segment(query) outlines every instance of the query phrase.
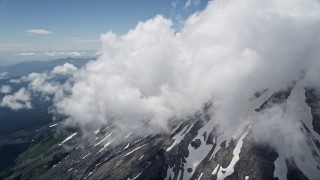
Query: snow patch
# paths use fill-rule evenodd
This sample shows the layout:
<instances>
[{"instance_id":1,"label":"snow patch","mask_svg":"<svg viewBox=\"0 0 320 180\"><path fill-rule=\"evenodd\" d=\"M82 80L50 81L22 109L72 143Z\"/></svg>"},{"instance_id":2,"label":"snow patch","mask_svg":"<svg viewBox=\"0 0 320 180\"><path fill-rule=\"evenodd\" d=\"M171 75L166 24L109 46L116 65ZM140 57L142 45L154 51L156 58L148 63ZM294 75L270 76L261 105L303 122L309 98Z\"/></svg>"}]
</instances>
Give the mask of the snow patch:
<instances>
[{"instance_id":1,"label":"snow patch","mask_svg":"<svg viewBox=\"0 0 320 180\"><path fill-rule=\"evenodd\" d=\"M220 166L219 163L215 168L212 173L214 175L217 173Z\"/></svg>"},{"instance_id":2,"label":"snow patch","mask_svg":"<svg viewBox=\"0 0 320 180\"><path fill-rule=\"evenodd\" d=\"M72 170L74 168L70 168L68 171L68 172Z\"/></svg>"},{"instance_id":3,"label":"snow patch","mask_svg":"<svg viewBox=\"0 0 320 180\"><path fill-rule=\"evenodd\" d=\"M197 180L200 180L202 178L203 174L203 171L198 178Z\"/></svg>"},{"instance_id":4,"label":"snow patch","mask_svg":"<svg viewBox=\"0 0 320 180\"><path fill-rule=\"evenodd\" d=\"M203 140L202 136L204 132L208 132L212 131L212 130L216 124L213 119L212 119L208 121L208 123L203 126L198 132L198 135L192 140L199 139L200 139L201 143L201 145L196 149L194 149L190 143L188 147L189 155L186 159L186 163L184 165L184 171L183 178L185 178L187 179L191 178L194 172L193 170L190 174L187 170L188 168L192 168L194 171L199 164L199 163L203 161L203 160L208 154L212 148L213 146L212 144L208 144L208 146L204 140ZM204 116L204 115L199 118L200 121L200 118Z\"/></svg>"},{"instance_id":5,"label":"snow patch","mask_svg":"<svg viewBox=\"0 0 320 180\"><path fill-rule=\"evenodd\" d=\"M68 137L63 141L58 145L60 146L71 139L78 134L76 133L74 133Z\"/></svg>"},{"instance_id":6,"label":"snow patch","mask_svg":"<svg viewBox=\"0 0 320 180\"><path fill-rule=\"evenodd\" d=\"M88 154L81 158L84 159L90 155L92 153L89 152Z\"/></svg>"},{"instance_id":7,"label":"snow patch","mask_svg":"<svg viewBox=\"0 0 320 180\"><path fill-rule=\"evenodd\" d=\"M165 180L169 180L170 178L173 179L174 177L174 173L173 169L175 166L171 167L170 166L167 170L167 174L165 178Z\"/></svg>"},{"instance_id":8,"label":"snow patch","mask_svg":"<svg viewBox=\"0 0 320 180\"><path fill-rule=\"evenodd\" d=\"M186 126L177 134L172 138L175 141L170 145L172 146L168 147L166 151L168 152L172 150L172 149L175 145L179 144L186 134L190 131L194 124L195 123L190 124L192 125ZM200 119L202 116L199 118ZM204 115L206 115L205 113Z\"/></svg>"},{"instance_id":9,"label":"snow patch","mask_svg":"<svg viewBox=\"0 0 320 180\"><path fill-rule=\"evenodd\" d=\"M100 149L95 155L96 155L101 152L105 149L107 148L105 147L108 147L111 143L112 142L108 142L103 146L104 147Z\"/></svg>"},{"instance_id":10,"label":"snow patch","mask_svg":"<svg viewBox=\"0 0 320 180\"><path fill-rule=\"evenodd\" d=\"M93 146L96 146L100 144L109 138L113 133L112 131L111 133L110 133L104 138L100 141Z\"/></svg>"},{"instance_id":11,"label":"snow patch","mask_svg":"<svg viewBox=\"0 0 320 180\"><path fill-rule=\"evenodd\" d=\"M94 135L97 135L99 133L100 129L100 128L94 131Z\"/></svg>"},{"instance_id":12,"label":"snow patch","mask_svg":"<svg viewBox=\"0 0 320 180\"><path fill-rule=\"evenodd\" d=\"M279 157L275 160L274 164L275 166L274 175L275 179L276 177L280 180L287 180L287 166L286 164L284 155L281 153L279 153Z\"/></svg>"},{"instance_id":13,"label":"snow patch","mask_svg":"<svg viewBox=\"0 0 320 180\"><path fill-rule=\"evenodd\" d=\"M181 125L184 121L181 121L171 132L172 135L176 130L177 132L177 130Z\"/></svg>"},{"instance_id":14,"label":"snow patch","mask_svg":"<svg viewBox=\"0 0 320 180\"><path fill-rule=\"evenodd\" d=\"M140 141L142 140L140 139L137 140L133 142L135 143L132 144L135 144L139 142Z\"/></svg>"},{"instance_id":15,"label":"snow patch","mask_svg":"<svg viewBox=\"0 0 320 180\"><path fill-rule=\"evenodd\" d=\"M128 143L124 149L127 149L130 145L130 143Z\"/></svg>"},{"instance_id":16,"label":"snow patch","mask_svg":"<svg viewBox=\"0 0 320 180\"><path fill-rule=\"evenodd\" d=\"M184 130L185 130L189 127L187 126L185 126L181 131L172 138L174 141L171 145L172 146L168 147L166 151L168 152L169 151L177 144L179 144L183 138L182 134Z\"/></svg>"},{"instance_id":17,"label":"snow patch","mask_svg":"<svg viewBox=\"0 0 320 180\"><path fill-rule=\"evenodd\" d=\"M51 128L57 126L59 124L55 123L57 124L50 125L49 127Z\"/></svg>"},{"instance_id":18,"label":"snow patch","mask_svg":"<svg viewBox=\"0 0 320 180\"><path fill-rule=\"evenodd\" d=\"M148 144L144 144L144 145L138 147L124 155L125 156L127 156L134 152L147 145Z\"/></svg>"},{"instance_id":19,"label":"snow patch","mask_svg":"<svg viewBox=\"0 0 320 180\"><path fill-rule=\"evenodd\" d=\"M298 120L302 120L309 130L312 135L316 140L320 142L320 136L313 130L311 109L306 102L305 90L301 82L297 82L290 95L287 101L287 106L294 109L295 111L294 117ZM313 139L311 144L309 144L307 139L308 138L308 132L304 131L306 140L304 141L300 141L300 147L302 148L303 154L299 153L299 152L295 154L301 154L293 156L295 162L298 168L310 179L318 179L320 176L320 172L318 168L319 164L316 160L312 152L311 148L312 148L319 153L317 148ZM295 149L291 149L294 151Z\"/></svg>"},{"instance_id":20,"label":"snow patch","mask_svg":"<svg viewBox=\"0 0 320 180\"><path fill-rule=\"evenodd\" d=\"M134 180L138 178L142 173L141 171L140 173L133 178L132 179L130 178L126 179L129 180Z\"/></svg>"},{"instance_id":21,"label":"snow patch","mask_svg":"<svg viewBox=\"0 0 320 180\"><path fill-rule=\"evenodd\" d=\"M127 134L124 138L126 139L133 133L131 132Z\"/></svg>"}]
</instances>

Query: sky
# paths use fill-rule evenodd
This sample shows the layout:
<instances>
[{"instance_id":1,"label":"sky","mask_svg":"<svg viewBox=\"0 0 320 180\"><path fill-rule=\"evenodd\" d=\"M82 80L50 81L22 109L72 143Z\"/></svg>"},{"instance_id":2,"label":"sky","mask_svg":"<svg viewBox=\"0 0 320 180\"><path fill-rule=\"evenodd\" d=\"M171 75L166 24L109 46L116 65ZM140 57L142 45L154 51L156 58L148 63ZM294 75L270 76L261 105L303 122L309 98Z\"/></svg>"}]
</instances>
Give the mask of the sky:
<instances>
[{"instance_id":1,"label":"sky","mask_svg":"<svg viewBox=\"0 0 320 180\"><path fill-rule=\"evenodd\" d=\"M87 57L96 56L101 46L100 39L100 34L110 31L120 35L125 33L136 26L138 22L146 20L160 14L172 20L176 29L179 30L179 28L188 15L204 8L207 0L107 0L109 1L101 0L57 0L53 1L43 0L0 0L0 65L12 64L18 61L34 60L53 59L59 57L70 56Z\"/></svg>"}]
</instances>

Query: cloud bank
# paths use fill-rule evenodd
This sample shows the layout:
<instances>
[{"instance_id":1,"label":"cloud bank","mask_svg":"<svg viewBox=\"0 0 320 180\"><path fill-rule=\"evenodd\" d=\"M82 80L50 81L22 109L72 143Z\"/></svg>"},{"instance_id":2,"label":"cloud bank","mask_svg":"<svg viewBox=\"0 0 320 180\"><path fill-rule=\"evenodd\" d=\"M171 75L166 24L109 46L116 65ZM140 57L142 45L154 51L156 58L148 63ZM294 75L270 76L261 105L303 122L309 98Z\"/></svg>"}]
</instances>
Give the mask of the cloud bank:
<instances>
[{"instance_id":1,"label":"cloud bank","mask_svg":"<svg viewBox=\"0 0 320 180\"><path fill-rule=\"evenodd\" d=\"M47 56L51 57L58 56L69 56L78 57L86 55L86 53L82 51L74 51L68 52L60 51L56 52L56 51L49 52L50 51L42 53L28 52L24 52L16 54L14 55L19 56Z\"/></svg>"},{"instance_id":2,"label":"cloud bank","mask_svg":"<svg viewBox=\"0 0 320 180\"><path fill-rule=\"evenodd\" d=\"M318 1L312 0L294 0L264 1L244 0L240 1L230 0L226 1L219 0L209 2L208 7L202 12L197 13L188 18L181 32L176 33L172 26L172 22L161 16L140 23L126 34L121 36L108 32L100 36L103 44L101 56L95 61L89 63L74 76L74 83L69 96L56 103L59 112L71 116L80 123L87 124L94 121L104 123L112 122L125 129L139 127L142 122L147 121L152 128L159 129L166 129L168 120L175 117L185 117L197 111L207 101L213 99L216 110L215 117L219 123L228 127L232 126L237 127L250 107L248 99L256 92L266 88L277 91L287 87L300 77L302 71L306 71L306 79L314 84L316 83L317 69L319 65L319 44L320 6Z\"/></svg>"}]
</instances>

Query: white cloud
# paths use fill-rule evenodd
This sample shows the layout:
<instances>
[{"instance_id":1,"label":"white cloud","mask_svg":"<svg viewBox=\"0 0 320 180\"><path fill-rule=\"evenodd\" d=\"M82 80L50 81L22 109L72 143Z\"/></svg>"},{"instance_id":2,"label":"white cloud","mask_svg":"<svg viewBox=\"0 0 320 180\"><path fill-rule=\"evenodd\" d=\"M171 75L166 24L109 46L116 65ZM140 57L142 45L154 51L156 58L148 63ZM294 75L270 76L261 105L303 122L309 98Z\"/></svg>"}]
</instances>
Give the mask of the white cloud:
<instances>
[{"instance_id":1,"label":"white cloud","mask_svg":"<svg viewBox=\"0 0 320 180\"><path fill-rule=\"evenodd\" d=\"M8 95L4 96L1 102L0 101L0 106L5 107L7 107L13 110L27 109L31 109L32 108L30 100L30 95L28 91L24 88L21 88L21 89L12 95Z\"/></svg>"},{"instance_id":2,"label":"white cloud","mask_svg":"<svg viewBox=\"0 0 320 180\"><path fill-rule=\"evenodd\" d=\"M75 56L83 56L87 53L84 52L74 51L73 52L69 52L61 53L61 55Z\"/></svg>"},{"instance_id":3,"label":"white cloud","mask_svg":"<svg viewBox=\"0 0 320 180\"><path fill-rule=\"evenodd\" d=\"M200 4L200 0L187 0L185 4L184 8L189 8L191 6L198 6Z\"/></svg>"},{"instance_id":4,"label":"white cloud","mask_svg":"<svg viewBox=\"0 0 320 180\"><path fill-rule=\"evenodd\" d=\"M2 85L4 86L1 86L0 91L1 93L6 94L11 93L12 89L11 86L6 85Z\"/></svg>"},{"instance_id":5,"label":"white cloud","mask_svg":"<svg viewBox=\"0 0 320 180\"><path fill-rule=\"evenodd\" d=\"M6 79L8 75L8 73L6 72L0 72L0 81L2 79Z\"/></svg>"},{"instance_id":6,"label":"white cloud","mask_svg":"<svg viewBox=\"0 0 320 180\"><path fill-rule=\"evenodd\" d=\"M30 52L26 52L15 54L17 56L51 56L49 57L58 56L69 56L78 57L86 55L86 53L82 51L73 51L69 52L59 51L58 52L54 51L49 52L48 50L48 52L40 53Z\"/></svg>"},{"instance_id":7,"label":"white cloud","mask_svg":"<svg viewBox=\"0 0 320 180\"><path fill-rule=\"evenodd\" d=\"M69 63L65 63L65 64L61 66L57 66L53 69L51 73L54 74L71 74L77 71L77 67L76 67L73 65Z\"/></svg>"},{"instance_id":8,"label":"white cloud","mask_svg":"<svg viewBox=\"0 0 320 180\"><path fill-rule=\"evenodd\" d=\"M24 81L30 81L28 89L35 92L40 92L46 94L54 94L57 90L58 92L58 88L55 83L53 83L47 82L50 80L50 76L48 74L44 73L32 73L27 76L20 78Z\"/></svg>"},{"instance_id":9,"label":"white cloud","mask_svg":"<svg viewBox=\"0 0 320 180\"><path fill-rule=\"evenodd\" d=\"M46 52L44 53L43 54L43 55L50 56L56 56L57 54L57 52Z\"/></svg>"},{"instance_id":10,"label":"white cloud","mask_svg":"<svg viewBox=\"0 0 320 180\"><path fill-rule=\"evenodd\" d=\"M88 124L95 122L107 123L112 122L124 130L129 130L135 127L140 127L143 120L150 119L150 126L155 130L166 129L168 119L175 117L184 117L197 111L208 100L213 99L216 110L214 118L224 127L235 128L245 118L250 107L249 100L255 92L267 88L277 91L287 86L300 77L302 69L308 72L308 68L318 64L320 36L318 36L320 20L320 10L319 2L312 0L293 0L265 1L246 0L241 2L236 0L224 1L209 1L208 7L202 12L197 13L188 18L180 33L175 34L171 21L161 16L140 23L126 34L119 36L111 32L106 33L100 36L103 44L102 54L98 59L87 64L85 69L79 70L74 76L74 84L69 95L56 104L59 112L74 117L79 123ZM320 72L314 71L318 77Z\"/></svg>"},{"instance_id":11,"label":"white cloud","mask_svg":"<svg viewBox=\"0 0 320 180\"><path fill-rule=\"evenodd\" d=\"M174 0L174 2L173 0L171 4L172 8L176 8L179 2L179 0Z\"/></svg>"},{"instance_id":12,"label":"white cloud","mask_svg":"<svg viewBox=\"0 0 320 180\"><path fill-rule=\"evenodd\" d=\"M52 32L48 30L44 29L30 29L25 32L28 33L30 35L47 35L52 34Z\"/></svg>"},{"instance_id":13,"label":"white cloud","mask_svg":"<svg viewBox=\"0 0 320 180\"><path fill-rule=\"evenodd\" d=\"M21 53L15 54L17 56L32 56L39 55L39 54L31 52L25 52Z\"/></svg>"},{"instance_id":14,"label":"white cloud","mask_svg":"<svg viewBox=\"0 0 320 180\"><path fill-rule=\"evenodd\" d=\"M76 56L74 57L82 56L86 54L85 52L80 52L76 51L70 52L56 52L52 51L54 52L46 52L41 55L50 56Z\"/></svg>"},{"instance_id":15,"label":"white cloud","mask_svg":"<svg viewBox=\"0 0 320 180\"><path fill-rule=\"evenodd\" d=\"M11 79L8 81L9 83L18 84L22 82L21 78L16 78L18 79Z\"/></svg>"},{"instance_id":16,"label":"white cloud","mask_svg":"<svg viewBox=\"0 0 320 180\"><path fill-rule=\"evenodd\" d=\"M100 52L98 51L93 54L94 57L99 56L103 53Z\"/></svg>"}]
</instances>

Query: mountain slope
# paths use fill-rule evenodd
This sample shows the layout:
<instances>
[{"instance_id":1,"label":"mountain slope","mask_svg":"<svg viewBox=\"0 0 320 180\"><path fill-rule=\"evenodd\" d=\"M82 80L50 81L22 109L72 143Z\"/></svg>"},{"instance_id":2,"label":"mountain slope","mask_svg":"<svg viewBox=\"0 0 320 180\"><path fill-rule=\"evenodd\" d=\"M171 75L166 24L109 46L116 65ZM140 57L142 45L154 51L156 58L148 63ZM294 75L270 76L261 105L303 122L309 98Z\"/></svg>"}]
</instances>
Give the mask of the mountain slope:
<instances>
[{"instance_id":1,"label":"mountain slope","mask_svg":"<svg viewBox=\"0 0 320 180\"><path fill-rule=\"evenodd\" d=\"M318 98L316 91L311 89L304 90L300 84L296 83L294 87L284 91L275 93L267 91L252 101L252 115L262 113L275 106L280 105L285 109L292 105L298 105L304 108L298 123L303 136L302 149L303 154L293 154L280 148L254 141L254 129L257 123L256 121L243 121L236 131L230 132L222 130L211 117L214 112L210 103L206 105L201 113L187 120L173 123L171 134L161 134L151 135L141 138L133 132L125 136L121 136L110 126L98 129L93 134L85 135L75 129L58 133L66 134L60 139L59 143L53 144L50 148L34 157L20 163L15 171L6 179L28 179L32 177L40 179L226 179L230 180L236 179L317 179L320 175L319 165L320 161L319 151L320 147L318 123L319 118L316 114ZM47 126L43 129L60 129L59 125ZM52 132L51 137L57 137L56 133ZM278 139L283 138L278 134L276 134Z\"/></svg>"}]
</instances>

